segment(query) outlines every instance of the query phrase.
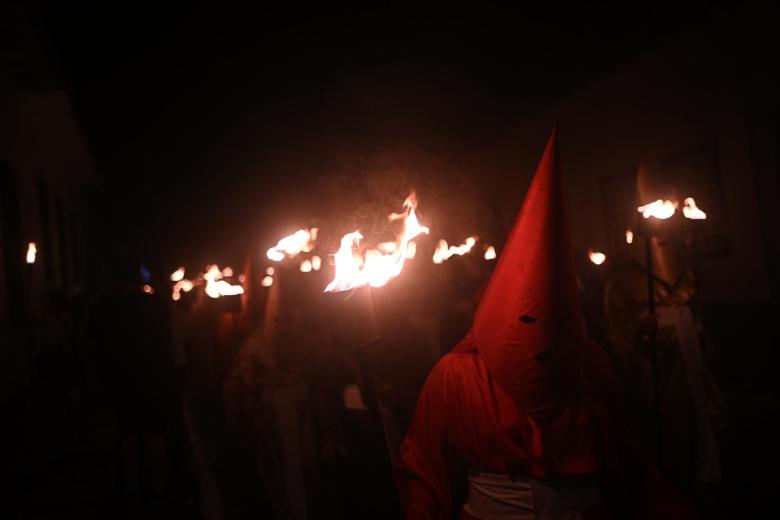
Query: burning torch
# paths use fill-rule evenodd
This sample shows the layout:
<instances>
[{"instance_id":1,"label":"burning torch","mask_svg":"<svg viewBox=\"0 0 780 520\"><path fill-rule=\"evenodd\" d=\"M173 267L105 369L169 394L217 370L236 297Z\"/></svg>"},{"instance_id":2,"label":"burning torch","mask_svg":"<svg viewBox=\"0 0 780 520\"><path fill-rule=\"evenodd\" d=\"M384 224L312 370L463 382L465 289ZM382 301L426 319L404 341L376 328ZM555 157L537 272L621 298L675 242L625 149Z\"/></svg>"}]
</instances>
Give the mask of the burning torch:
<instances>
[{"instance_id":1,"label":"burning torch","mask_svg":"<svg viewBox=\"0 0 780 520\"><path fill-rule=\"evenodd\" d=\"M653 264L652 240L658 238L659 224L673 217L677 211L680 204L676 201L659 199L655 201L637 208L637 233L645 239L645 255L648 303L648 313L654 317L656 313L655 288L655 278ZM660 407L659 372L658 367L657 340L657 330L654 326L648 337L651 351L651 363L657 457L660 463L662 460L662 425ZM707 218L706 213L696 206L695 200L691 197L684 199L683 216L689 220L703 220ZM633 243L633 234L629 229L626 233L626 242L629 244Z\"/></svg>"}]
</instances>

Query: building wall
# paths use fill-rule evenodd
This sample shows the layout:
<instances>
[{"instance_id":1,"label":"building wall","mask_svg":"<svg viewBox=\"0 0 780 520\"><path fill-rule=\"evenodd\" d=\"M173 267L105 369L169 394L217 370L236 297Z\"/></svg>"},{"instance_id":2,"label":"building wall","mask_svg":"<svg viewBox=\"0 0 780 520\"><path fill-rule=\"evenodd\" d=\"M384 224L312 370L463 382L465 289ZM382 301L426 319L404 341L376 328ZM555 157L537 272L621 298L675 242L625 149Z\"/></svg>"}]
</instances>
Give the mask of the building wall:
<instances>
[{"instance_id":1,"label":"building wall","mask_svg":"<svg viewBox=\"0 0 780 520\"><path fill-rule=\"evenodd\" d=\"M629 182L643 153L654 170L667 176L672 185L696 168L706 169L717 198L709 200L713 240L698 258L702 299L707 304L767 301L776 297L776 288L766 282L777 275L766 234L766 201L772 194L758 163L765 169L772 152L768 124L755 126L756 112L748 102L763 81L745 81L745 70L756 66L745 59L753 51L739 52L735 17L716 12L712 22L688 30L663 47L636 59L603 78L585 85L565 99L523 120L515 130L474 157L469 166L489 180L486 184L502 188L493 195L505 220L514 219L551 129L557 124L562 165L570 201L575 247L583 256L588 247L615 253L616 238L609 219L616 200L609 198L609 187L622 178ZM765 91L766 103L778 104Z\"/></svg>"},{"instance_id":2,"label":"building wall","mask_svg":"<svg viewBox=\"0 0 780 520\"><path fill-rule=\"evenodd\" d=\"M66 94L59 90L33 91L20 88L14 78L0 68L0 106L3 116L0 120L0 168L3 218L0 234L2 249L0 257L0 353L4 390L18 385L25 376L26 331L31 310L38 309L44 291L62 290L67 297L73 296L85 279L84 260L88 245L88 236L84 231L87 208L84 203L84 189L96 182L93 165L73 114ZM24 261L27 244L30 240L38 243L38 254L35 263L29 271Z\"/></svg>"}]
</instances>

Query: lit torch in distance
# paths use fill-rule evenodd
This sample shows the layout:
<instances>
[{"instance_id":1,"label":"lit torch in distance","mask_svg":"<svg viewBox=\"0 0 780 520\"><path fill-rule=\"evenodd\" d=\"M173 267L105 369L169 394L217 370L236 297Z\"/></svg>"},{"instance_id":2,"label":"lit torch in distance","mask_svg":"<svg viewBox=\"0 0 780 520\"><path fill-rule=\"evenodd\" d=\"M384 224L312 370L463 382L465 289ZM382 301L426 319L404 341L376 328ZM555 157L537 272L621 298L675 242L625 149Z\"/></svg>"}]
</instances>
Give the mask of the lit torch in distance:
<instances>
[{"instance_id":1,"label":"lit torch in distance","mask_svg":"<svg viewBox=\"0 0 780 520\"><path fill-rule=\"evenodd\" d=\"M466 239L460 246L449 246L445 239L441 239L439 242L434 252L433 261L436 264L441 264L453 256L462 256L470 252L476 243L478 237L472 236Z\"/></svg>"},{"instance_id":2,"label":"lit torch in distance","mask_svg":"<svg viewBox=\"0 0 780 520\"><path fill-rule=\"evenodd\" d=\"M278 242L275 246L268 249L266 255L268 259L276 262L280 262L286 258L293 257L303 252L308 252L312 251L317 237L318 229L317 227L307 230L301 229L292 234L282 238Z\"/></svg>"}]
</instances>

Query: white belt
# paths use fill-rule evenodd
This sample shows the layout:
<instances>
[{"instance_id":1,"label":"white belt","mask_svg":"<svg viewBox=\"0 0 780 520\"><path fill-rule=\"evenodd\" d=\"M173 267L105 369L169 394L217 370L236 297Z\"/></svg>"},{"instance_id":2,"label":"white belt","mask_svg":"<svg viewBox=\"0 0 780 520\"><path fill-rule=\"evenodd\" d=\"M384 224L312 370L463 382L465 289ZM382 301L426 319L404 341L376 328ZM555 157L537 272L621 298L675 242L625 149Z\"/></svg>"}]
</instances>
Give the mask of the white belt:
<instances>
[{"instance_id":1,"label":"white belt","mask_svg":"<svg viewBox=\"0 0 780 520\"><path fill-rule=\"evenodd\" d=\"M554 481L543 481L527 478L511 478L507 475L484 473L472 473L469 477L469 497L464 509L474 517L485 520L577 520L581 518L581 513L594 505L599 498L593 482L587 479L558 479Z\"/></svg>"}]
</instances>

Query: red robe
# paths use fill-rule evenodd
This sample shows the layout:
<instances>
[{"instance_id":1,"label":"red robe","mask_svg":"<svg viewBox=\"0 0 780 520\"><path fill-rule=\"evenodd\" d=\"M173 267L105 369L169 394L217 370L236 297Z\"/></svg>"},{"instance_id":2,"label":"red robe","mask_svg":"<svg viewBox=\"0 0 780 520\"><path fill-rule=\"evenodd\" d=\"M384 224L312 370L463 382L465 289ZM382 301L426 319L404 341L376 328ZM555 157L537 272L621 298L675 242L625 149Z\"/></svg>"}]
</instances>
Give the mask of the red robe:
<instances>
[{"instance_id":1,"label":"red robe","mask_svg":"<svg viewBox=\"0 0 780 520\"><path fill-rule=\"evenodd\" d=\"M690 517L690 510L680 506L681 502L665 484L639 445L627 419L619 384L608 358L597 344L588 341L579 379L577 396L555 420L541 428L496 384L471 339L467 337L460 345L440 360L431 373L420 395L415 416L401 448L398 472L407 519L453 518L452 490L455 478L465 479L467 470L534 478L588 476L594 478L601 500L588 514L586 518L625 518L645 516L649 508L661 518ZM460 518L471 518L464 511Z\"/></svg>"}]
</instances>

